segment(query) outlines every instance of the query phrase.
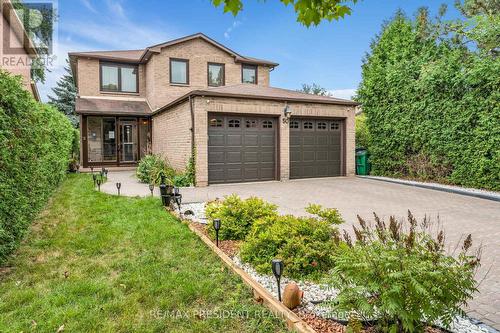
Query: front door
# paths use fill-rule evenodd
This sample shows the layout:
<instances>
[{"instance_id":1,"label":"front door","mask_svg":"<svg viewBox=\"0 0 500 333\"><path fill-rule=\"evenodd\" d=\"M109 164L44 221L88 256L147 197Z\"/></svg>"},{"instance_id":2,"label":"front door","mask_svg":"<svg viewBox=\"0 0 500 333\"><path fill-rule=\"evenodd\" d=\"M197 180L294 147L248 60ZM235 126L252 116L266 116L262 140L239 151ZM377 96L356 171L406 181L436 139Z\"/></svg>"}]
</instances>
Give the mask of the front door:
<instances>
[{"instance_id":1,"label":"front door","mask_svg":"<svg viewBox=\"0 0 500 333\"><path fill-rule=\"evenodd\" d=\"M119 151L120 163L133 163L137 162L138 158L138 139L137 120L135 119L120 118L119 122L120 126L120 147Z\"/></svg>"}]
</instances>

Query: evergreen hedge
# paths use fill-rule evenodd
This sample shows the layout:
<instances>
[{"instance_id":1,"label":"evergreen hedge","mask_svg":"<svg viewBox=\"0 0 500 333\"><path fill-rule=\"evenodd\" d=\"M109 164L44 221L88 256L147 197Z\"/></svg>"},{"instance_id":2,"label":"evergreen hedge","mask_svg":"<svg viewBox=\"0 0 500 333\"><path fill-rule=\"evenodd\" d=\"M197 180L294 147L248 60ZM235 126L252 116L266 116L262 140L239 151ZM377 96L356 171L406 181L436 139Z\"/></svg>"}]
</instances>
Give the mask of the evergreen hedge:
<instances>
[{"instance_id":1,"label":"evergreen hedge","mask_svg":"<svg viewBox=\"0 0 500 333\"><path fill-rule=\"evenodd\" d=\"M400 13L390 22L385 25L380 35L374 40L371 49L364 62L362 74L363 78L358 91L358 99L362 104L371 138L370 147L373 174L439 181L473 187L500 190L500 57L478 49L469 49L456 41L457 36L448 37L438 33L439 23L433 24L423 11L416 20L410 20Z\"/></svg>"},{"instance_id":2,"label":"evergreen hedge","mask_svg":"<svg viewBox=\"0 0 500 333\"><path fill-rule=\"evenodd\" d=\"M73 131L72 125L64 115L50 106L38 103L32 97L22 86L20 77L15 77L0 69L0 263L4 261L10 253L14 251L36 215L45 205L51 193L63 179L67 169L72 147Z\"/></svg>"}]
</instances>

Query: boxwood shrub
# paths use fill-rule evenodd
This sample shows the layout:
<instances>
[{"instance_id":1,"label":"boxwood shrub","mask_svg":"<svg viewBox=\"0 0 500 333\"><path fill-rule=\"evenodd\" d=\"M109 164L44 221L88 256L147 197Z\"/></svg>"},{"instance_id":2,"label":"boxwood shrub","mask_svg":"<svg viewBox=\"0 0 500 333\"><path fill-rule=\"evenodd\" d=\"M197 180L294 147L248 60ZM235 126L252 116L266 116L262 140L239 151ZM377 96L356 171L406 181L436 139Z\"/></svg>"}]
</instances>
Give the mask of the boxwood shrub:
<instances>
[{"instance_id":1,"label":"boxwood shrub","mask_svg":"<svg viewBox=\"0 0 500 333\"><path fill-rule=\"evenodd\" d=\"M294 278L315 278L331 269L334 263L332 255L335 247L334 236L338 235L338 229L333 225L343 223L342 219L336 209L325 209L318 205L311 205L306 209L310 214L317 215L313 217L296 217L291 215L279 216L275 215L262 218L254 223L251 230L241 248L240 256L243 261L249 263L259 272L263 274L270 274L270 264L272 259L277 258L284 260L284 275Z\"/></svg>"},{"instance_id":2,"label":"boxwood shrub","mask_svg":"<svg viewBox=\"0 0 500 333\"><path fill-rule=\"evenodd\" d=\"M276 206L256 197L252 197L244 200L236 195L231 195L222 200L217 200L208 204L205 211L206 215L209 220L208 229L211 236L215 238L215 232L212 226L213 219L221 219L223 226L220 231L219 236L220 240L242 240L246 237L255 221L262 218L274 217L278 215Z\"/></svg>"},{"instance_id":3,"label":"boxwood shrub","mask_svg":"<svg viewBox=\"0 0 500 333\"><path fill-rule=\"evenodd\" d=\"M42 209L51 193L58 185L65 176L71 154L73 135L73 127L65 115L50 106L40 104L23 88L20 77L15 77L4 71L0 70L0 263L5 261L8 255L15 250L30 224L38 212Z\"/></svg>"}]
</instances>

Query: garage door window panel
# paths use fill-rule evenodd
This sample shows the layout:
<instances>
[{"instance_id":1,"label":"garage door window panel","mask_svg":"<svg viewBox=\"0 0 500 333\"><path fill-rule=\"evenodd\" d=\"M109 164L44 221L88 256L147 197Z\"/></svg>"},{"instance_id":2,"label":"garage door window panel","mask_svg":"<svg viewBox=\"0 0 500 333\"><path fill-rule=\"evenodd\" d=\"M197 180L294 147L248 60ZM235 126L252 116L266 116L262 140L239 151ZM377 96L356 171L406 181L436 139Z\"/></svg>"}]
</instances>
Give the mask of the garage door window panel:
<instances>
[{"instance_id":1,"label":"garage door window panel","mask_svg":"<svg viewBox=\"0 0 500 333\"><path fill-rule=\"evenodd\" d=\"M219 118L211 118L209 122L211 128L212 127L218 127L222 128L223 126L223 120Z\"/></svg>"},{"instance_id":2,"label":"garage door window panel","mask_svg":"<svg viewBox=\"0 0 500 333\"><path fill-rule=\"evenodd\" d=\"M228 127L231 128L240 128L240 120L238 119L230 119L228 122Z\"/></svg>"}]
</instances>

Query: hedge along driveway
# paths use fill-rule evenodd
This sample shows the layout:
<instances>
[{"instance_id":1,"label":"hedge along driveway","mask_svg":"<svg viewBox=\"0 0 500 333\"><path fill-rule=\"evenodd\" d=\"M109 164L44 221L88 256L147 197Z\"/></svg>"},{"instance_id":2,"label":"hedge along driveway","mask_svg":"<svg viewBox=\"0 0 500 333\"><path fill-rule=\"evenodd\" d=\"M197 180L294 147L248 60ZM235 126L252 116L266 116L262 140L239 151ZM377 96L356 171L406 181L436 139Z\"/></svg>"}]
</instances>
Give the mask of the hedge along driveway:
<instances>
[{"instance_id":1,"label":"hedge along driveway","mask_svg":"<svg viewBox=\"0 0 500 333\"><path fill-rule=\"evenodd\" d=\"M28 238L0 275L0 332L30 331L35 328L41 332L54 332L63 325L67 332L286 332L282 321L273 317L266 309L253 303L250 290L234 275L229 272L212 252L184 225L164 211L157 197L141 199L111 196L93 191L90 175L72 175L54 196L48 208L35 223Z\"/></svg>"}]
</instances>

